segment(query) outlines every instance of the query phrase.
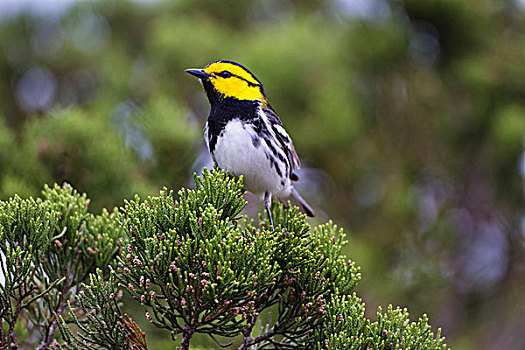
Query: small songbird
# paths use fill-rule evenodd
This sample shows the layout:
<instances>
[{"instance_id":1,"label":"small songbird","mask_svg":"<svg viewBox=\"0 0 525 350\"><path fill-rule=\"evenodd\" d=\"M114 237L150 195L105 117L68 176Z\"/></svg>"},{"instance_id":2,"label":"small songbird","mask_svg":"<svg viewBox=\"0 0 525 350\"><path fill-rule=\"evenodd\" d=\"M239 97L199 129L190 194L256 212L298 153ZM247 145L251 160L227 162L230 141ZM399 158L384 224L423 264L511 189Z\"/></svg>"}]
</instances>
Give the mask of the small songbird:
<instances>
[{"instance_id":1,"label":"small songbird","mask_svg":"<svg viewBox=\"0 0 525 350\"><path fill-rule=\"evenodd\" d=\"M209 64L203 69L189 69L185 71L201 80L211 106L210 112L204 130L206 144L215 163L221 168L227 170L235 176L243 175L244 183L247 190L255 194L263 194L265 207L272 227L273 223L270 210L272 196L282 201L292 196L298 200L307 215L314 216L314 212L292 185L292 181L299 181L295 170L300 168L300 162L291 139L283 127L280 119L269 103L265 95L262 84L250 71L238 63L226 60L219 60Z\"/></svg>"}]
</instances>

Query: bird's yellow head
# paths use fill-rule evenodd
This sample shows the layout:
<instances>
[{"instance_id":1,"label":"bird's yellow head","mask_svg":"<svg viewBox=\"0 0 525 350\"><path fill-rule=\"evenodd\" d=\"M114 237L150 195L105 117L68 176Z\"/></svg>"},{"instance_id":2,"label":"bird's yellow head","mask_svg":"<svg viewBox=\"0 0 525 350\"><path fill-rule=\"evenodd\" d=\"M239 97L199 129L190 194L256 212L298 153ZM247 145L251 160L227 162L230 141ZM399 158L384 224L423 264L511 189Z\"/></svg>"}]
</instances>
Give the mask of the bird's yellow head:
<instances>
[{"instance_id":1,"label":"bird's yellow head","mask_svg":"<svg viewBox=\"0 0 525 350\"><path fill-rule=\"evenodd\" d=\"M267 101L264 92L262 84L250 71L241 65L235 62L224 60L219 60L209 64L203 69L188 69L186 72L200 78L211 104L229 98L244 101L255 101L267 106Z\"/></svg>"}]
</instances>

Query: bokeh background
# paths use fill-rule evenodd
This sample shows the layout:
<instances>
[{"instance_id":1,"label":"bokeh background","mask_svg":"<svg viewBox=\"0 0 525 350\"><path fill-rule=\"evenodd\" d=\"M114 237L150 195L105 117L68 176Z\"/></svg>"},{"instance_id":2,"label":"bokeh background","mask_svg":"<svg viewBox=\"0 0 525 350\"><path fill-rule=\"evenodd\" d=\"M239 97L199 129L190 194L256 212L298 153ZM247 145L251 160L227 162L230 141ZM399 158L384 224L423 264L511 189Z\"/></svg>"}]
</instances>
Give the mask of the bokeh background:
<instances>
[{"instance_id":1,"label":"bokeh background","mask_svg":"<svg viewBox=\"0 0 525 350\"><path fill-rule=\"evenodd\" d=\"M349 232L347 254L361 266L363 278L358 287L372 317L377 305L406 305L414 318L426 311L434 328L441 327L452 349L525 349L525 214L524 210L525 64L525 0L369 0L93 1L1 0L0 5L0 197L39 195L44 183L68 181L91 198L93 212L119 205L134 194L155 195L163 185L174 189L191 185L191 174L209 163L201 133L209 108L201 87L184 69L199 67L219 58L233 59L247 66L264 84L268 97L290 133L304 165L300 190L321 215L313 223L331 218ZM166 333L150 329L148 339L151 350L168 348L170 342ZM200 339L202 347L218 348L211 340ZM139 322L145 323L141 310L135 310ZM252 210L262 205L251 199Z\"/></svg>"}]
</instances>

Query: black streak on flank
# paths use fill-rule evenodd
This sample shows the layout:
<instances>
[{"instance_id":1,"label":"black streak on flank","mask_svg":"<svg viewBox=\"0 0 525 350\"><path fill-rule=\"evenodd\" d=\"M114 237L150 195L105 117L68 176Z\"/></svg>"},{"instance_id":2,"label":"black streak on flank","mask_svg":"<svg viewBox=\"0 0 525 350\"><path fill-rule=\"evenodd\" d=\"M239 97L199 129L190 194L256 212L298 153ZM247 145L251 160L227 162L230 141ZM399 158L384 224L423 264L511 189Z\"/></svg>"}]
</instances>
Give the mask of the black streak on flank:
<instances>
[{"instance_id":1,"label":"black streak on flank","mask_svg":"<svg viewBox=\"0 0 525 350\"><path fill-rule=\"evenodd\" d=\"M260 138L256 135L252 135L251 137L252 143L255 148L258 148L260 145Z\"/></svg>"},{"instance_id":2,"label":"black streak on flank","mask_svg":"<svg viewBox=\"0 0 525 350\"><path fill-rule=\"evenodd\" d=\"M286 167L285 170L287 174L289 170L289 164L287 159L282 156L277 150L272 143L268 138L264 138L264 140L266 144L274 156L278 158ZM278 174L278 175L282 177L282 173L280 169L276 169ZM272 164L274 162L277 168L277 163L273 157L271 157Z\"/></svg>"},{"instance_id":3,"label":"black streak on flank","mask_svg":"<svg viewBox=\"0 0 525 350\"><path fill-rule=\"evenodd\" d=\"M278 153L271 141L267 138L264 138L264 140L266 144L271 151L273 155L277 156L278 154Z\"/></svg>"},{"instance_id":4,"label":"black streak on flank","mask_svg":"<svg viewBox=\"0 0 525 350\"><path fill-rule=\"evenodd\" d=\"M274 157L268 154L267 155L267 156L269 159L272 167L273 166L279 177L282 177L282 173L281 170L278 165Z\"/></svg>"}]
</instances>

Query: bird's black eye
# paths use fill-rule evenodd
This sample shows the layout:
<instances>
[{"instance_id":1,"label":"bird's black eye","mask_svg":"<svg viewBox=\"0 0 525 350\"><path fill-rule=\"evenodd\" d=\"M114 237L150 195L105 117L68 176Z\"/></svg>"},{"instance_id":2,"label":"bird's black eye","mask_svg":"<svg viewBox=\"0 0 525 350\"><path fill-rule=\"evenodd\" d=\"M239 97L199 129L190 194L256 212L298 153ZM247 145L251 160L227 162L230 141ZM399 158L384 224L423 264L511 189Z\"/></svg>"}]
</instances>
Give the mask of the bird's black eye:
<instances>
[{"instance_id":1,"label":"bird's black eye","mask_svg":"<svg viewBox=\"0 0 525 350\"><path fill-rule=\"evenodd\" d=\"M229 72L227 71L223 71L219 73L217 73L217 76L224 78L228 78L232 76L233 75Z\"/></svg>"}]
</instances>

